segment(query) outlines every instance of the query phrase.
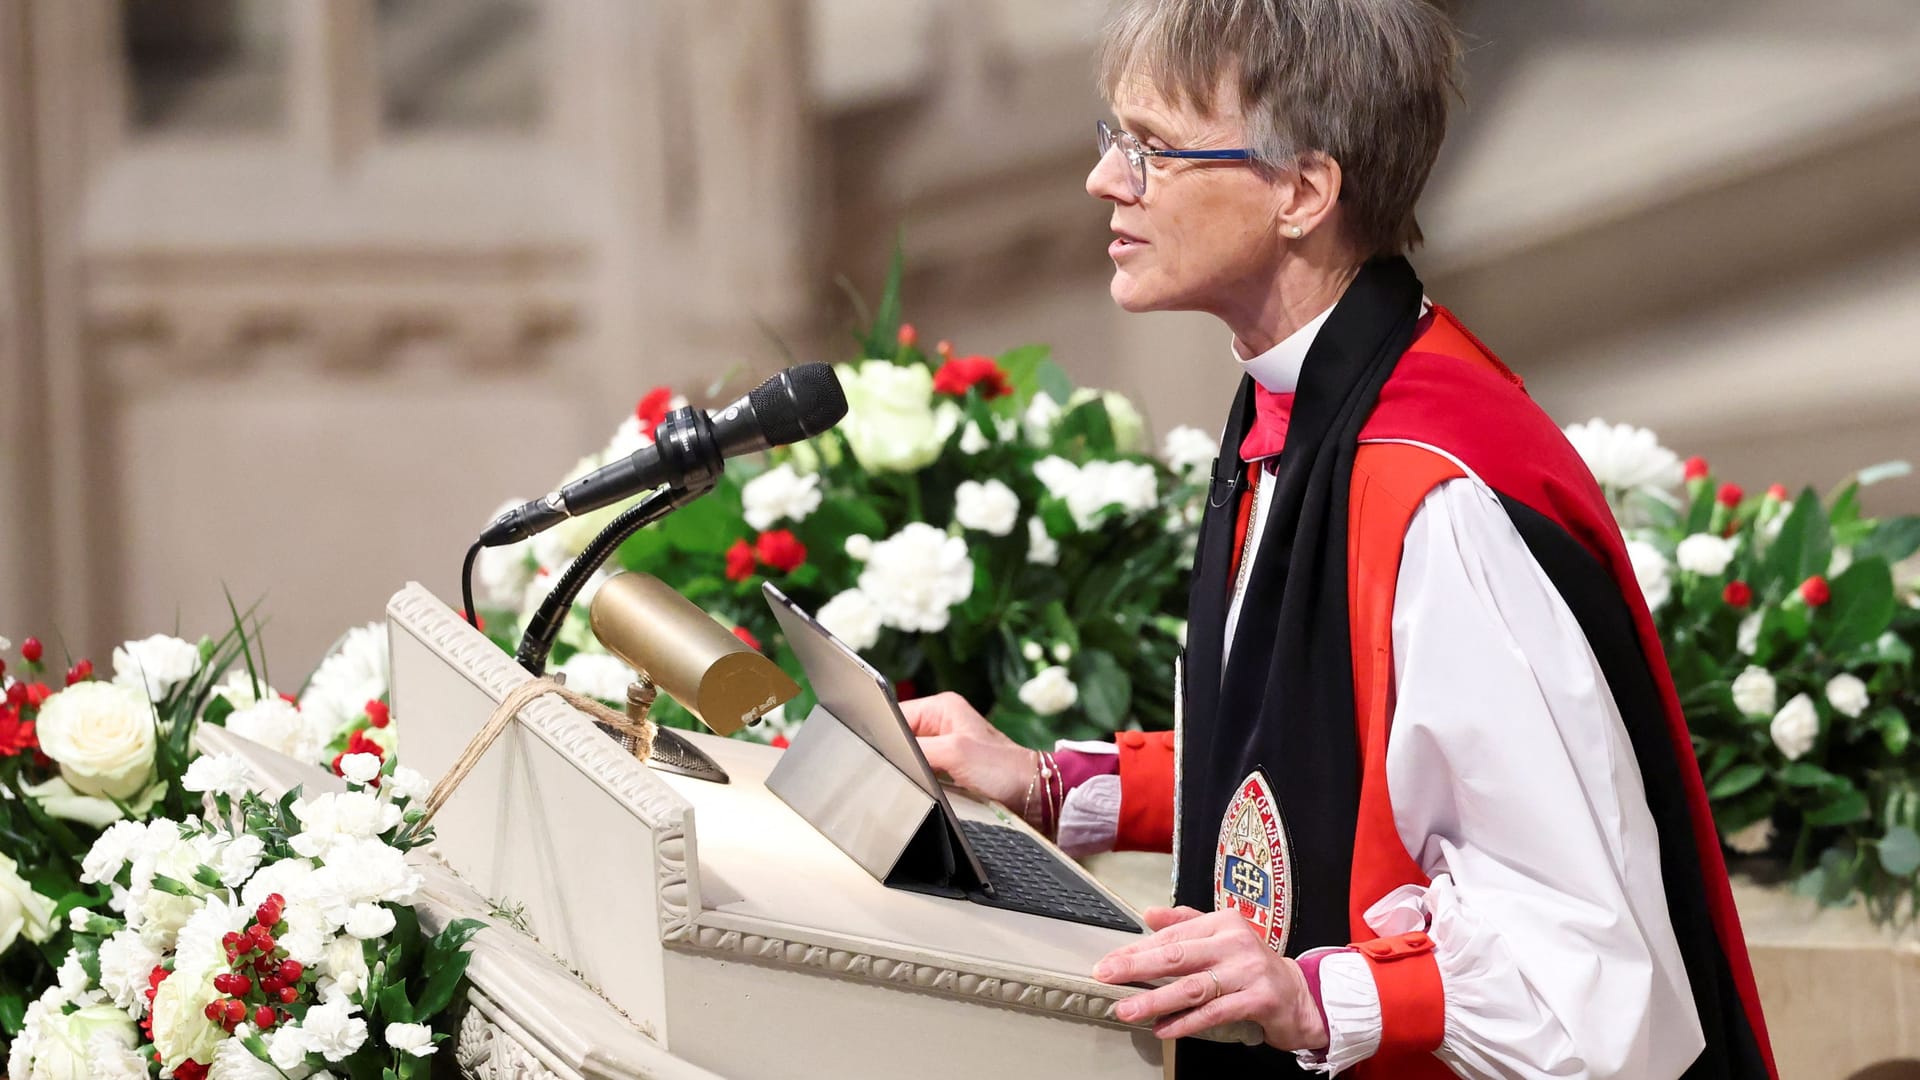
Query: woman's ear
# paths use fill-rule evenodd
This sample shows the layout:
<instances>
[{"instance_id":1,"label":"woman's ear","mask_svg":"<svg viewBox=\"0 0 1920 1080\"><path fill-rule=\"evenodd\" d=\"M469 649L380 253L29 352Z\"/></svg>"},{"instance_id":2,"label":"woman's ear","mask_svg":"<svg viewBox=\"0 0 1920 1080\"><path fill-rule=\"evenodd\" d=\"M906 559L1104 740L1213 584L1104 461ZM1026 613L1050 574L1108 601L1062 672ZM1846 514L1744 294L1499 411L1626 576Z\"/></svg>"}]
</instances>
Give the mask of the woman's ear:
<instances>
[{"instance_id":1,"label":"woman's ear","mask_svg":"<svg viewBox=\"0 0 1920 1080\"><path fill-rule=\"evenodd\" d=\"M1290 184L1285 185L1280 215L1282 232L1289 237L1296 238L1312 233L1323 226L1336 211L1343 176L1339 164L1329 155L1315 151L1302 154L1289 171Z\"/></svg>"}]
</instances>

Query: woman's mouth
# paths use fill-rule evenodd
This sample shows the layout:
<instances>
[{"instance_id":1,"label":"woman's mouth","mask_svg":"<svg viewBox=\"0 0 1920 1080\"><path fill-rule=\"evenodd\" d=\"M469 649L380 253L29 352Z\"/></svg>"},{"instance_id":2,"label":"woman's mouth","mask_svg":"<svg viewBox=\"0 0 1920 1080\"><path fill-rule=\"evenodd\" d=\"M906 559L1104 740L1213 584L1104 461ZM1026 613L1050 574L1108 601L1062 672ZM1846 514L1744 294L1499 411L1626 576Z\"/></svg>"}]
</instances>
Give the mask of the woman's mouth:
<instances>
[{"instance_id":1,"label":"woman's mouth","mask_svg":"<svg viewBox=\"0 0 1920 1080\"><path fill-rule=\"evenodd\" d=\"M1116 237L1110 244L1108 249L1110 257L1117 259L1124 255L1147 245L1147 242L1131 235L1116 230Z\"/></svg>"}]
</instances>

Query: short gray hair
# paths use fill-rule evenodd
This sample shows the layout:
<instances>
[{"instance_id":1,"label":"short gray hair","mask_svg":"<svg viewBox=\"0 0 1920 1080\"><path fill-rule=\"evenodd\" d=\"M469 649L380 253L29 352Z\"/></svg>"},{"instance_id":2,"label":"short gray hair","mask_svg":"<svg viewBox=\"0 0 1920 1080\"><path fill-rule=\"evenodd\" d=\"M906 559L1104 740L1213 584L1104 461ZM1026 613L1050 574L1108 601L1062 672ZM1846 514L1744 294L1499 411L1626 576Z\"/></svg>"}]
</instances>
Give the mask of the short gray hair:
<instances>
[{"instance_id":1,"label":"short gray hair","mask_svg":"<svg viewBox=\"0 0 1920 1080\"><path fill-rule=\"evenodd\" d=\"M1141 74L1171 103L1212 115L1223 76L1237 86L1250 144L1263 164L1284 168L1315 152L1329 155L1342 169L1342 197L1349 233L1366 256L1401 254L1423 241L1413 212L1444 137L1450 99L1458 95L1459 38L1447 15L1428 0L1122 0L1103 37L1099 65L1100 83L1110 101L1128 76Z\"/></svg>"}]
</instances>

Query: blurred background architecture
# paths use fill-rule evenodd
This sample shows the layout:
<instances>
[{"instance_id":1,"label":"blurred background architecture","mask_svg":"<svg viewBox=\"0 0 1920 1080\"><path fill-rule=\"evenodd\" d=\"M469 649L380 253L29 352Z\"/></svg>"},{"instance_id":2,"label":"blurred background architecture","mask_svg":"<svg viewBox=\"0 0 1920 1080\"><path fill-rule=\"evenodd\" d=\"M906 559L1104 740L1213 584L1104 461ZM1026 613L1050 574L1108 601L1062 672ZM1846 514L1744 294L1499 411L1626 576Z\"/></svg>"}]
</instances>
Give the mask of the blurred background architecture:
<instances>
[{"instance_id":1,"label":"blurred background architecture","mask_svg":"<svg viewBox=\"0 0 1920 1080\"><path fill-rule=\"evenodd\" d=\"M158 628L217 629L225 619L221 588L264 603L276 668L305 671L339 628L380 617L385 598L408 578L453 596L460 552L500 501L541 493L658 382L707 401L794 359L844 359L850 308L836 276L872 294L897 229L905 229L909 313L924 333L974 352L1048 340L1076 379L1120 388L1151 406L1154 425L1217 424L1234 380L1224 332L1204 317L1123 315L1107 300L1107 213L1081 190L1101 106L1090 73L1100 0L0 0L0 631L54 630L76 657ZM1646 425L1746 485L1830 483L1852 468L1920 451L1920 9L1909 0L1558 0L1554 3L1455 2L1470 39L1467 97L1423 208L1429 246L1416 257L1433 295L1463 315L1564 423L1599 416ZM1920 479L1872 489L1870 510L1920 510Z\"/></svg>"}]
</instances>

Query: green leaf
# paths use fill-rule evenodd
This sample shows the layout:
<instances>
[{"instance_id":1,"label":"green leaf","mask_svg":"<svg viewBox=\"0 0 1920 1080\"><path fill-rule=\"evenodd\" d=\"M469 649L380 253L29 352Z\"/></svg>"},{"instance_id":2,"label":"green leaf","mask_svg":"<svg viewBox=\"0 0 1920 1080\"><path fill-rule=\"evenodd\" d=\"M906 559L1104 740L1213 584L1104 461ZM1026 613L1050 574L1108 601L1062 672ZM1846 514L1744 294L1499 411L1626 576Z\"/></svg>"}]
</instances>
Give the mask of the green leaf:
<instances>
[{"instance_id":1,"label":"green leaf","mask_svg":"<svg viewBox=\"0 0 1920 1080\"><path fill-rule=\"evenodd\" d=\"M387 1022L414 1023L415 1013L413 1005L408 998L404 981L396 980L388 985L381 991L378 1004L380 1018Z\"/></svg>"},{"instance_id":2,"label":"green leaf","mask_svg":"<svg viewBox=\"0 0 1920 1080\"><path fill-rule=\"evenodd\" d=\"M1023 408L1041 387L1040 376L1041 365L1049 360L1051 348L1044 345L1029 345L1016 348L1001 354L996 361L1007 377L1009 384L1014 390L1011 401Z\"/></svg>"},{"instance_id":3,"label":"green leaf","mask_svg":"<svg viewBox=\"0 0 1920 1080\"><path fill-rule=\"evenodd\" d=\"M1911 737L1910 725L1898 708L1889 706L1876 711L1869 720L1869 727L1879 733L1888 752L1897 757L1903 754L1909 745Z\"/></svg>"},{"instance_id":4,"label":"green leaf","mask_svg":"<svg viewBox=\"0 0 1920 1080\"><path fill-rule=\"evenodd\" d=\"M423 1018L433 1017L446 1010L461 987L471 954L461 950L451 956L429 977L417 1003L417 1015Z\"/></svg>"},{"instance_id":5,"label":"green leaf","mask_svg":"<svg viewBox=\"0 0 1920 1080\"><path fill-rule=\"evenodd\" d=\"M1909 515L1881 522L1869 536L1855 547L1855 559L1878 557L1887 560L1890 564L1900 562L1920 550L1920 515Z\"/></svg>"},{"instance_id":6,"label":"green leaf","mask_svg":"<svg viewBox=\"0 0 1920 1080\"><path fill-rule=\"evenodd\" d=\"M1882 868L1893 877L1905 878L1920 870L1920 834L1905 826L1896 826L1888 831L1878 844L1878 855Z\"/></svg>"},{"instance_id":7,"label":"green leaf","mask_svg":"<svg viewBox=\"0 0 1920 1080\"><path fill-rule=\"evenodd\" d=\"M1792 786L1816 788L1842 784L1847 782L1827 770L1809 762L1792 762L1781 770L1780 777L1783 782Z\"/></svg>"},{"instance_id":8,"label":"green leaf","mask_svg":"<svg viewBox=\"0 0 1920 1080\"><path fill-rule=\"evenodd\" d=\"M881 296L864 339L865 356L893 358L898 348L898 333L902 318L902 282L904 275L903 230L897 233Z\"/></svg>"},{"instance_id":9,"label":"green leaf","mask_svg":"<svg viewBox=\"0 0 1920 1080\"><path fill-rule=\"evenodd\" d=\"M1038 364L1037 377L1039 389L1045 392L1058 404L1063 407L1071 396L1074 388L1071 379L1059 365L1049 359Z\"/></svg>"},{"instance_id":10,"label":"green leaf","mask_svg":"<svg viewBox=\"0 0 1920 1080\"><path fill-rule=\"evenodd\" d=\"M1870 806L1866 795L1854 787L1848 786L1805 815L1804 820L1807 825L1819 827L1853 824L1867 819L1870 815Z\"/></svg>"},{"instance_id":11,"label":"green leaf","mask_svg":"<svg viewBox=\"0 0 1920 1080\"><path fill-rule=\"evenodd\" d=\"M1817 495L1809 488L1802 492L1790 511L1779 536L1768 550L1763 561L1761 581L1764 585L1779 584L1790 591L1811 575L1824 573L1831 559L1831 537L1829 521Z\"/></svg>"},{"instance_id":12,"label":"green leaf","mask_svg":"<svg viewBox=\"0 0 1920 1080\"><path fill-rule=\"evenodd\" d=\"M1109 731L1117 730L1126 719L1132 696L1132 681L1115 658L1105 650L1089 648L1078 653L1073 665L1080 693L1080 703L1088 717Z\"/></svg>"},{"instance_id":13,"label":"green leaf","mask_svg":"<svg viewBox=\"0 0 1920 1080\"><path fill-rule=\"evenodd\" d=\"M1765 778L1766 770L1763 766L1753 763L1747 763L1731 768L1714 783L1708 793L1710 799L1718 800L1736 795L1753 787Z\"/></svg>"},{"instance_id":14,"label":"green leaf","mask_svg":"<svg viewBox=\"0 0 1920 1080\"><path fill-rule=\"evenodd\" d=\"M1816 622L1819 637L1830 653L1842 653L1873 642L1887 629L1896 608L1891 569L1883 559L1873 558L1856 562L1831 582L1831 601Z\"/></svg>"}]
</instances>

